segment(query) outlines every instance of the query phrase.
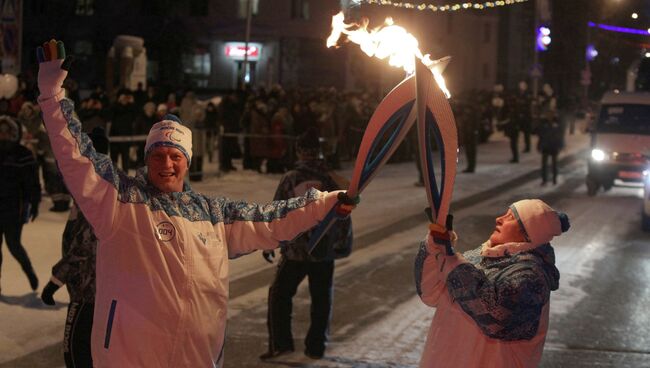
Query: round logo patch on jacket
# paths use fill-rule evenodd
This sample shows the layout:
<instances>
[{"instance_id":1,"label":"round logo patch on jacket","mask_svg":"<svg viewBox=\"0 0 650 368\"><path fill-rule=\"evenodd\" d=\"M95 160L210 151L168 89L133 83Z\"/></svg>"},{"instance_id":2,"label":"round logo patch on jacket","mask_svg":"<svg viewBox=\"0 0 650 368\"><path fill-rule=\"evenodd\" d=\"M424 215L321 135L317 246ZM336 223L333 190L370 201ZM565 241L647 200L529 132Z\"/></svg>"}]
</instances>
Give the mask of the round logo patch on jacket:
<instances>
[{"instance_id":1,"label":"round logo patch on jacket","mask_svg":"<svg viewBox=\"0 0 650 368\"><path fill-rule=\"evenodd\" d=\"M164 241L170 241L174 238L176 234L176 230L173 224L169 222L165 221L160 223L156 226L157 228L157 235L159 240Z\"/></svg>"}]
</instances>

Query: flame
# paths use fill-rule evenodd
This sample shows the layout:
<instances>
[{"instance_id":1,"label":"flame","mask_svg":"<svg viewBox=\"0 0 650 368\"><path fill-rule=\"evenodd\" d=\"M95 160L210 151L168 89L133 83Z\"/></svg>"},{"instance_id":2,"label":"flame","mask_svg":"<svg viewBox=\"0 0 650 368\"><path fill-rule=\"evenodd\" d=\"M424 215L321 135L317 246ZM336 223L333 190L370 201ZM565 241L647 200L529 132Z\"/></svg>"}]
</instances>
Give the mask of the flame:
<instances>
[{"instance_id":1,"label":"flame","mask_svg":"<svg viewBox=\"0 0 650 368\"><path fill-rule=\"evenodd\" d=\"M420 51L417 39L403 28L394 24L392 18L386 18L384 25L369 31L367 29L368 21L365 17L360 24L345 24L343 11L332 17L332 30L326 42L327 48L336 46L342 35L346 35L348 40L360 46L361 50L369 56L388 60L389 65L403 69L408 73L414 73L416 58L422 62L432 72L437 83L446 96L451 97L442 74L448 58L432 60L429 54L424 54Z\"/></svg>"}]
</instances>

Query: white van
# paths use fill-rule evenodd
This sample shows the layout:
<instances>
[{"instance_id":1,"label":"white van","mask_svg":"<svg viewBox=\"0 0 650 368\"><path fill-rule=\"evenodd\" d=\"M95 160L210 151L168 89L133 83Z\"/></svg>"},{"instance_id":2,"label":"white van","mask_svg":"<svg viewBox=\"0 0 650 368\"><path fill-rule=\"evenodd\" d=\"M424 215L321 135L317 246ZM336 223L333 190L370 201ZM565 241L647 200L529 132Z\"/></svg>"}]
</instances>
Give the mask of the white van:
<instances>
[{"instance_id":1,"label":"white van","mask_svg":"<svg viewBox=\"0 0 650 368\"><path fill-rule=\"evenodd\" d=\"M644 199L642 209L642 226L644 230L650 231L650 113L650 93L640 92L608 92L602 97L599 113L589 130L591 134L591 152L588 163L588 171L586 182L589 196L595 195L601 186L607 191L615 184L615 180L643 183L644 187Z\"/></svg>"},{"instance_id":2,"label":"white van","mask_svg":"<svg viewBox=\"0 0 650 368\"><path fill-rule=\"evenodd\" d=\"M640 92L608 92L602 97L599 114L590 128L591 136L591 153L589 159L589 169L586 181L589 195L595 195L601 186L607 191L614 185L616 179L628 182L635 182L642 183L644 179L644 174L648 169L648 159L650 155L650 93Z\"/></svg>"}]
</instances>

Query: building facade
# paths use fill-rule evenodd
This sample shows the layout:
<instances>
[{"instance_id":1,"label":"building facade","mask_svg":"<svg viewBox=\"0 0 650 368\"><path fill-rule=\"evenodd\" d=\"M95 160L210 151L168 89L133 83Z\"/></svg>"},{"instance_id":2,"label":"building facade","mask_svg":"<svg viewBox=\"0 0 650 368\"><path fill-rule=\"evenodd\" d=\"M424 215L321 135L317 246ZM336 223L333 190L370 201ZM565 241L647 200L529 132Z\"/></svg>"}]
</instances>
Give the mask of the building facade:
<instances>
[{"instance_id":1,"label":"building facade","mask_svg":"<svg viewBox=\"0 0 650 368\"><path fill-rule=\"evenodd\" d=\"M289 87L333 86L339 89L366 88L384 92L404 77L404 72L387 66L384 61L368 57L359 50L358 46L345 44L338 48L326 48L325 41L330 32L331 17L339 11L347 0L197 0L180 1L166 0L148 1L142 0L23 0L24 18L22 68L26 73L35 73L36 64L33 50L40 43L52 37L62 39L78 59L72 75L84 89L97 84L107 84L106 60L115 39L118 35L130 35L143 38L147 54L147 79L154 84L221 90L237 88L243 78L253 86L270 86L277 83ZM348 12L348 19L369 18L371 26L380 26L386 16L392 16L396 24L403 26L420 40L421 50L435 58L451 55L453 60L444 74L453 93L469 89L489 89L497 80L498 40L498 13L494 11L462 11L451 13L436 13L374 5L363 5ZM248 49L246 48L247 20L249 5L251 14Z\"/></svg>"}]
</instances>

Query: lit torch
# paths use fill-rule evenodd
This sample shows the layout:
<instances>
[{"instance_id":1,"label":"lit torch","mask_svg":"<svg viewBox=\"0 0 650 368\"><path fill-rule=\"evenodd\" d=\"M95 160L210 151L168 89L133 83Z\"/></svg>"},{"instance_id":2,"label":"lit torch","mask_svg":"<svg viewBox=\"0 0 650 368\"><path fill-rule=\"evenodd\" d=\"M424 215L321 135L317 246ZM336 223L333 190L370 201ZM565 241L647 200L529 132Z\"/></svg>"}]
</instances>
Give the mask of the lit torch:
<instances>
[{"instance_id":1,"label":"lit torch","mask_svg":"<svg viewBox=\"0 0 650 368\"><path fill-rule=\"evenodd\" d=\"M387 60L391 66L402 68L410 75L387 94L375 110L364 133L347 193L347 197L354 198L360 193L395 151L413 124L417 120L422 171L430 207L428 213L432 223L451 228L451 218L447 218L456 171L457 157L457 135L455 121L447 100L450 96L441 73L449 62L449 57L433 61L427 53L423 55L419 48L417 39L403 28L393 24L392 18L387 18L384 26L368 31L368 22L365 18L361 24L345 24L343 12L341 12L332 17L332 31L327 40L327 47L336 46L339 39L344 35L349 41L357 44L369 56ZM313 232L308 249L311 252L338 217L337 205L326 217ZM441 173L440 188L437 184L434 169L436 168L432 144L434 139L441 154L438 167Z\"/></svg>"}]
</instances>

